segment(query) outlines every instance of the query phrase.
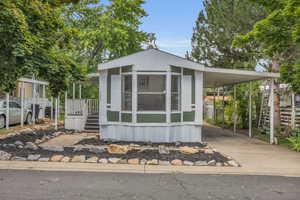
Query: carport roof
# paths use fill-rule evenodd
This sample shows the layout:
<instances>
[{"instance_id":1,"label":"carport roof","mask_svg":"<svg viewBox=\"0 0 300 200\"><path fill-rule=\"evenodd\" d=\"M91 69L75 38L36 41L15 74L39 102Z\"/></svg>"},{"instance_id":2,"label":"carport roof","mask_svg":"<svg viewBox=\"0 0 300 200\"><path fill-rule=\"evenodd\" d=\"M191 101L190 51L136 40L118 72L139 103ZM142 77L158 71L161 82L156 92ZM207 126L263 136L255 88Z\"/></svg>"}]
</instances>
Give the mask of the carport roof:
<instances>
[{"instance_id":1,"label":"carport roof","mask_svg":"<svg viewBox=\"0 0 300 200\"><path fill-rule=\"evenodd\" d=\"M257 80L269 79L270 78L278 78L280 77L279 73L259 72L255 71L237 70L220 68L216 68L206 67L201 64L197 63L175 55L171 54L167 52L155 49L148 49L126 56L109 61L98 65L98 71L121 67L131 66L129 65L135 66L137 70L142 70L153 71L160 70L167 71L169 66L175 66L198 71L202 71L204 74L204 87L207 88L221 87L222 86L230 85ZM91 77L90 78L94 77L94 75Z\"/></svg>"}]
</instances>

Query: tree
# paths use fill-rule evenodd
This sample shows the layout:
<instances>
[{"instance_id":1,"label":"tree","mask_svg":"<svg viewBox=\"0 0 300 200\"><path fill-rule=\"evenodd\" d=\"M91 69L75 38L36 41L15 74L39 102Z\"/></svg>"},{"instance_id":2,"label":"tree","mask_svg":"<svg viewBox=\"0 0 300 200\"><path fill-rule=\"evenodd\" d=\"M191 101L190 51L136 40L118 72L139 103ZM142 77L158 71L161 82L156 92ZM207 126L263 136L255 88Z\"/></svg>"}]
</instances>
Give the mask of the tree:
<instances>
[{"instance_id":1,"label":"tree","mask_svg":"<svg viewBox=\"0 0 300 200\"><path fill-rule=\"evenodd\" d=\"M108 6L103 5L100 0L83 0L82 3L68 6L64 10L65 21L68 25L70 27L78 30L78 37L73 40L73 44L76 50L73 52L72 57L78 62L85 66L91 71L96 71L98 64L107 60L118 57L127 55L135 52L141 50L143 43L147 41L148 38L146 33L138 29L141 23L141 18L147 16L146 12L140 7L144 4L144 0L132 0L128 1L120 0L111 0Z\"/></svg>"},{"instance_id":2,"label":"tree","mask_svg":"<svg viewBox=\"0 0 300 200\"><path fill-rule=\"evenodd\" d=\"M0 79L0 88L6 92L10 92L15 89L17 80L21 77L27 75L34 75L49 81L57 80L62 83L67 82L66 78L74 78L74 74L81 74L81 69L66 55L70 47L70 43L71 39L74 35L74 31L66 27L61 16L61 7L69 3L78 2L78 0L45 1L41 0L12 0L0 0L0 7L0 68L3 78ZM51 88L57 87L51 91L56 96L66 88L65 84L57 86L53 86L54 82L50 82ZM58 75L62 70L65 74L64 77ZM60 68L59 73L50 73L55 72L55 68ZM58 80L60 78L65 78L62 80Z\"/></svg>"},{"instance_id":3,"label":"tree","mask_svg":"<svg viewBox=\"0 0 300 200\"><path fill-rule=\"evenodd\" d=\"M258 57L255 51L258 44L252 43L242 48L235 48L232 44L235 35L246 33L251 30L253 25L259 20L266 16L266 12L263 11L262 7L252 3L247 0L225 0L221 1L215 0L204 0L204 6L205 10L201 11L196 22L192 39L192 50L191 55L193 59L209 67L254 69L256 65Z\"/></svg>"},{"instance_id":4,"label":"tree","mask_svg":"<svg viewBox=\"0 0 300 200\"><path fill-rule=\"evenodd\" d=\"M248 45L254 42L258 42L262 53L265 59L272 61L272 66L270 71L275 72L281 71L281 74L284 81L291 84L294 90L299 89L300 83L298 78L300 77L299 57L300 27L300 17L299 12L300 8L300 4L299 0L275 0L271 1L253 0L252 1L261 5L269 12L269 15L256 23L251 31L246 34L237 36L235 42L234 42L236 46L243 46ZM275 96L274 101L275 107L274 122L276 131L280 132L280 104L279 85L279 81L275 81Z\"/></svg>"}]
</instances>

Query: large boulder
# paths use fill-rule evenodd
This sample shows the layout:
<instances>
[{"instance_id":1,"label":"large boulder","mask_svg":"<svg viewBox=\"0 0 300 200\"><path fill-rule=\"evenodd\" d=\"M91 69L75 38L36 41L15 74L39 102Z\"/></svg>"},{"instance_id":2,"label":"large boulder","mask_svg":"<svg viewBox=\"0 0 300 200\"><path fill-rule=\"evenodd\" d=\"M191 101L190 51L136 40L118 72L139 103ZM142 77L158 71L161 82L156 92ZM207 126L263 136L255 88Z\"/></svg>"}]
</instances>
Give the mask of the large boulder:
<instances>
[{"instance_id":1,"label":"large boulder","mask_svg":"<svg viewBox=\"0 0 300 200\"><path fill-rule=\"evenodd\" d=\"M35 144L31 142L26 142L26 144L24 148L26 149L33 150L38 150L38 146Z\"/></svg>"},{"instance_id":2,"label":"large boulder","mask_svg":"<svg viewBox=\"0 0 300 200\"><path fill-rule=\"evenodd\" d=\"M159 154L169 154L170 153L169 149L165 146L163 145L159 145L158 150L159 150Z\"/></svg>"},{"instance_id":3,"label":"large boulder","mask_svg":"<svg viewBox=\"0 0 300 200\"><path fill-rule=\"evenodd\" d=\"M108 146L107 147L107 151L112 154L125 154L129 151L129 147L125 145L120 145L112 144Z\"/></svg>"},{"instance_id":4,"label":"large boulder","mask_svg":"<svg viewBox=\"0 0 300 200\"><path fill-rule=\"evenodd\" d=\"M10 159L12 155L4 151L0 151L0 160L9 160Z\"/></svg>"},{"instance_id":5,"label":"large boulder","mask_svg":"<svg viewBox=\"0 0 300 200\"><path fill-rule=\"evenodd\" d=\"M181 153L186 154L194 154L199 152L199 150L192 147L184 146L182 147L179 148L179 149Z\"/></svg>"},{"instance_id":6,"label":"large boulder","mask_svg":"<svg viewBox=\"0 0 300 200\"><path fill-rule=\"evenodd\" d=\"M64 151L64 147L62 146L43 146L42 149L44 150L51 151L60 152Z\"/></svg>"}]
</instances>

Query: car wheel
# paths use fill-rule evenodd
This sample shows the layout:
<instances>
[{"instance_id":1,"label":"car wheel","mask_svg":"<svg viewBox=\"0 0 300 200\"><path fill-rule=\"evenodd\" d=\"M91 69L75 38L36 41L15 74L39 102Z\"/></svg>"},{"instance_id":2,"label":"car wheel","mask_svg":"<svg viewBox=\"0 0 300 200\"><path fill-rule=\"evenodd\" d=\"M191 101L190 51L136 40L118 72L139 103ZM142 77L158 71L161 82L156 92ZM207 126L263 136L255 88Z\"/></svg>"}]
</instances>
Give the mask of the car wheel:
<instances>
[{"instance_id":1,"label":"car wheel","mask_svg":"<svg viewBox=\"0 0 300 200\"><path fill-rule=\"evenodd\" d=\"M32 125L32 114L30 113L28 113L26 119L26 124L28 125Z\"/></svg>"},{"instance_id":2,"label":"car wheel","mask_svg":"<svg viewBox=\"0 0 300 200\"><path fill-rule=\"evenodd\" d=\"M4 115L0 115L0 128L4 128L6 125L6 120Z\"/></svg>"}]
</instances>

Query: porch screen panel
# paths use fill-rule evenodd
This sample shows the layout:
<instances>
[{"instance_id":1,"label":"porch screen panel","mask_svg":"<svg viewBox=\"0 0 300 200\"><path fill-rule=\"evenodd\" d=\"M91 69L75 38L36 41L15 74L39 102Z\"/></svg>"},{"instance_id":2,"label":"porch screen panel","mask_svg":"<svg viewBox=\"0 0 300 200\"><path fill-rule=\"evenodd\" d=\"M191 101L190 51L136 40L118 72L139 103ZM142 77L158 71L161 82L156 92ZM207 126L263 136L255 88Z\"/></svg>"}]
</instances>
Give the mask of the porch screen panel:
<instances>
[{"instance_id":1,"label":"porch screen panel","mask_svg":"<svg viewBox=\"0 0 300 200\"><path fill-rule=\"evenodd\" d=\"M182 104L182 110L185 111L189 112L192 111L192 76L188 75L183 75L182 80L182 90L181 94L182 100L181 106Z\"/></svg>"},{"instance_id":2,"label":"porch screen panel","mask_svg":"<svg viewBox=\"0 0 300 200\"><path fill-rule=\"evenodd\" d=\"M109 110L114 111L120 111L121 109L121 76L119 75L111 75L111 109Z\"/></svg>"},{"instance_id":3,"label":"porch screen panel","mask_svg":"<svg viewBox=\"0 0 300 200\"><path fill-rule=\"evenodd\" d=\"M122 110L125 111L131 111L132 109L132 75L123 75L122 78Z\"/></svg>"}]
</instances>

